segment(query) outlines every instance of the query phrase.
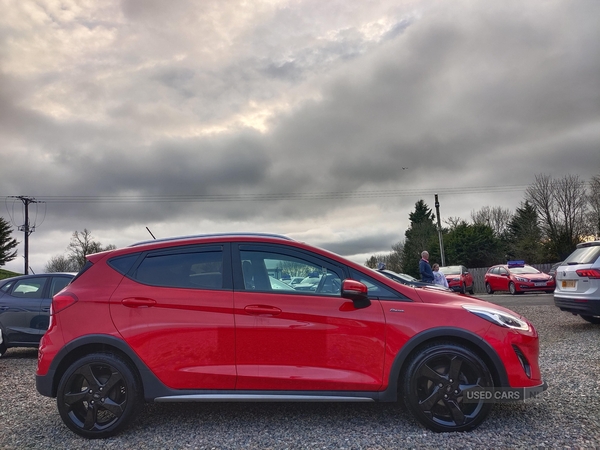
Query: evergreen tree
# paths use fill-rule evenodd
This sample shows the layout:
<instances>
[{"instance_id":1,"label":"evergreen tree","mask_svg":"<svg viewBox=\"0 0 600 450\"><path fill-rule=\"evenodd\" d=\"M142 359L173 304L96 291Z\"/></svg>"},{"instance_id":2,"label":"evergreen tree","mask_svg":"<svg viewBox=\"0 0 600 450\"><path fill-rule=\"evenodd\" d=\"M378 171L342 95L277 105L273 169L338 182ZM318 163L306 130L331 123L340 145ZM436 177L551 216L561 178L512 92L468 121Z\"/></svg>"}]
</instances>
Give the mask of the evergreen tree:
<instances>
[{"instance_id":1,"label":"evergreen tree","mask_svg":"<svg viewBox=\"0 0 600 450\"><path fill-rule=\"evenodd\" d=\"M8 222L4 218L0 217L0 266L2 266L16 258L17 254L16 248L18 244L15 238L11 238L12 228Z\"/></svg>"},{"instance_id":2,"label":"evergreen tree","mask_svg":"<svg viewBox=\"0 0 600 450\"><path fill-rule=\"evenodd\" d=\"M480 223L468 224L464 221L456 226L444 236L445 257L447 265L464 265L470 268L487 267L502 262L503 256L501 251L502 247L500 239L496 237L494 231L490 226Z\"/></svg>"},{"instance_id":3,"label":"evergreen tree","mask_svg":"<svg viewBox=\"0 0 600 450\"><path fill-rule=\"evenodd\" d=\"M538 215L536 209L530 202L526 200L517 209L515 214L509 224L507 236L508 244L508 259L525 260L528 264L545 263L546 256L542 242L542 231L540 227Z\"/></svg>"},{"instance_id":4,"label":"evergreen tree","mask_svg":"<svg viewBox=\"0 0 600 450\"><path fill-rule=\"evenodd\" d=\"M409 216L411 224L409 228L405 233L405 240L403 252L403 272L420 279L420 275L418 266L422 251L427 250L430 254L430 261L439 261L440 257L438 235L435 223L434 225L435 216L432 211L423 200L419 200L415 205L415 210Z\"/></svg>"}]
</instances>

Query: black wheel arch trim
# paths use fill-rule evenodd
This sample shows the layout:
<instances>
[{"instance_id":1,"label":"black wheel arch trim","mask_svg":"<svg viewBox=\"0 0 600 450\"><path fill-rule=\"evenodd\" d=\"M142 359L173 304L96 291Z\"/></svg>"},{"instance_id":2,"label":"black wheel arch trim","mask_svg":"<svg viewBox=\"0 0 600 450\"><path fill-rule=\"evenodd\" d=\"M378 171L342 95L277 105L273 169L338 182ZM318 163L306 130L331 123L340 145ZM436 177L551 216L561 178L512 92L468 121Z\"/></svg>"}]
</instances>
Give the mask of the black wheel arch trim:
<instances>
[{"instance_id":1,"label":"black wheel arch trim","mask_svg":"<svg viewBox=\"0 0 600 450\"><path fill-rule=\"evenodd\" d=\"M76 339L66 344L56 355L53 359L46 375L36 375L36 387L39 393L48 397L56 397L58 384L60 380L56 378L59 373L63 373L66 368L61 366L64 361L71 355L79 349L85 346L91 345L96 346L108 346L116 348L128 358L134 365L133 369L139 374L143 388L144 396L147 401L171 391L152 373L152 372L147 366L123 339L111 335L98 334L94 335L87 335Z\"/></svg>"},{"instance_id":2,"label":"black wheel arch trim","mask_svg":"<svg viewBox=\"0 0 600 450\"><path fill-rule=\"evenodd\" d=\"M400 350L396 356L392 365L389 376L387 389L381 393L380 401L389 402L397 401L399 397L398 388L398 382L404 364L416 348L429 341L445 339L448 340L459 339L475 346L481 351L486 358L493 366L489 368L493 375L496 373L500 386L510 386L504 365L496 352L491 345L477 334L459 328L449 327L442 327L433 329L426 330L412 337Z\"/></svg>"}]
</instances>

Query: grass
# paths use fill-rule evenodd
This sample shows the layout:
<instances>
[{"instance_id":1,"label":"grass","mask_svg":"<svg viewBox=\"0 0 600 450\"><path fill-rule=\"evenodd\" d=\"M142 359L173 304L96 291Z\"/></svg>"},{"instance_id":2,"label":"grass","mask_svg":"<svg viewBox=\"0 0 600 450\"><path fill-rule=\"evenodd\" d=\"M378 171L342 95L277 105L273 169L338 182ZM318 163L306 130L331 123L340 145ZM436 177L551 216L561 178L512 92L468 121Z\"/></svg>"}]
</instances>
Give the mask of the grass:
<instances>
[{"instance_id":1,"label":"grass","mask_svg":"<svg viewBox=\"0 0 600 450\"><path fill-rule=\"evenodd\" d=\"M0 269L0 279L3 279L20 275L22 275L22 274L10 271L4 269Z\"/></svg>"}]
</instances>

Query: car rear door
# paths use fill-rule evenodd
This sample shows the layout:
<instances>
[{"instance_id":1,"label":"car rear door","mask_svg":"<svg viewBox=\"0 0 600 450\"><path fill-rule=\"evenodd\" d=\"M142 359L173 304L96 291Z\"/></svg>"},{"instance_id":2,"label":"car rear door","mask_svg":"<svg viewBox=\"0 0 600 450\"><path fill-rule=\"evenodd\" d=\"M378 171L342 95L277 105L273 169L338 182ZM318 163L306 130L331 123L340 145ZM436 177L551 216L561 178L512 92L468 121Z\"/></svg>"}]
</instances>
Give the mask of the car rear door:
<instances>
[{"instance_id":1,"label":"car rear door","mask_svg":"<svg viewBox=\"0 0 600 450\"><path fill-rule=\"evenodd\" d=\"M233 252L235 289L234 300L236 327L236 353L238 377L236 388L240 390L371 391L379 389L382 383L385 342L385 322L381 305L376 300L368 308L356 309L352 301L341 297L340 285L347 273L344 267L310 253L293 250L284 246L270 245L240 244ZM283 273L292 276L306 276L315 271L319 273L320 282L314 290L274 289L272 279L279 279Z\"/></svg>"},{"instance_id":2,"label":"car rear door","mask_svg":"<svg viewBox=\"0 0 600 450\"><path fill-rule=\"evenodd\" d=\"M166 385L175 389L234 389L236 380L235 359L235 337L229 244L219 243L212 245L201 245L169 248L141 254L113 294L110 301L111 316L118 331L156 376Z\"/></svg>"}]
</instances>

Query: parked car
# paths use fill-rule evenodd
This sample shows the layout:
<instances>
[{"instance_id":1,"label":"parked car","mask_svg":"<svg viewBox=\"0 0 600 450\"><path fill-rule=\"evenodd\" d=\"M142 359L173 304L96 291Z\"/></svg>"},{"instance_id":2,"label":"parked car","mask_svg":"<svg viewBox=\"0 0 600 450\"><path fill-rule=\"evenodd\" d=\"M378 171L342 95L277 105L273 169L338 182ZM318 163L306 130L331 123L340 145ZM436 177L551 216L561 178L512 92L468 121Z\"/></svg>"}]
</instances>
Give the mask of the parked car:
<instances>
[{"instance_id":1,"label":"parked car","mask_svg":"<svg viewBox=\"0 0 600 450\"><path fill-rule=\"evenodd\" d=\"M440 267L438 270L444 274L448 283L450 289L465 294L468 292L472 295L474 294L474 282L473 277L466 267L462 265L457 265L455 266L448 266Z\"/></svg>"},{"instance_id":2,"label":"parked car","mask_svg":"<svg viewBox=\"0 0 600 450\"><path fill-rule=\"evenodd\" d=\"M591 323L600 324L600 241L595 241L578 244L574 252L566 258L561 266L557 269L556 282L556 289L554 293L554 301L556 306L565 311L580 315L583 319Z\"/></svg>"},{"instance_id":3,"label":"parked car","mask_svg":"<svg viewBox=\"0 0 600 450\"><path fill-rule=\"evenodd\" d=\"M497 265L490 268L484 276L484 280L487 293L491 294L496 291L509 291L512 295L521 294L525 292L536 291L544 291L548 293L552 293L556 285L555 280L549 275L519 261L515 263L510 262L505 265Z\"/></svg>"},{"instance_id":4,"label":"parked car","mask_svg":"<svg viewBox=\"0 0 600 450\"><path fill-rule=\"evenodd\" d=\"M151 241L87 256L87 263L67 288L53 297L50 327L41 340L35 383L40 394L57 398L58 412L68 428L87 439L112 436L128 424L141 402L200 401L395 401L402 399L421 424L435 431L465 431L479 426L494 405L473 392L516 389L522 398L545 389L538 363L538 335L531 322L505 308L445 291L405 286L377 272L329 252L282 236L253 234L223 234ZM268 268L285 266L321 274L315 291L291 291L274 289Z\"/></svg>"},{"instance_id":5,"label":"parked car","mask_svg":"<svg viewBox=\"0 0 600 450\"><path fill-rule=\"evenodd\" d=\"M407 274L401 273L397 273L393 271L386 269L377 269L377 272L381 273L387 277L391 279L400 283L414 287L423 287L448 291L449 289L443 286L437 285L431 283L423 282Z\"/></svg>"},{"instance_id":6,"label":"parked car","mask_svg":"<svg viewBox=\"0 0 600 450\"><path fill-rule=\"evenodd\" d=\"M563 264L562 260L561 262L554 263L551 267L552 268L548 271L548 275L549 275L554 279L556 280L556 274L558 267L559 267Z\"/></svg>"},{"instance_id":7,"label":"parked car","mask_svg":"<svg viewBox=\"0 0 600 450\"><path fill-rule=\"evenodd\" d=\"M54 273L50 274L24 275L0 280L0 357L4 354L9 347L37 347L42 336L48 327L49 321L49 313L52 296L61 290L70 282L74 275L69 273Z\"/></svg>"}]
</instances>

